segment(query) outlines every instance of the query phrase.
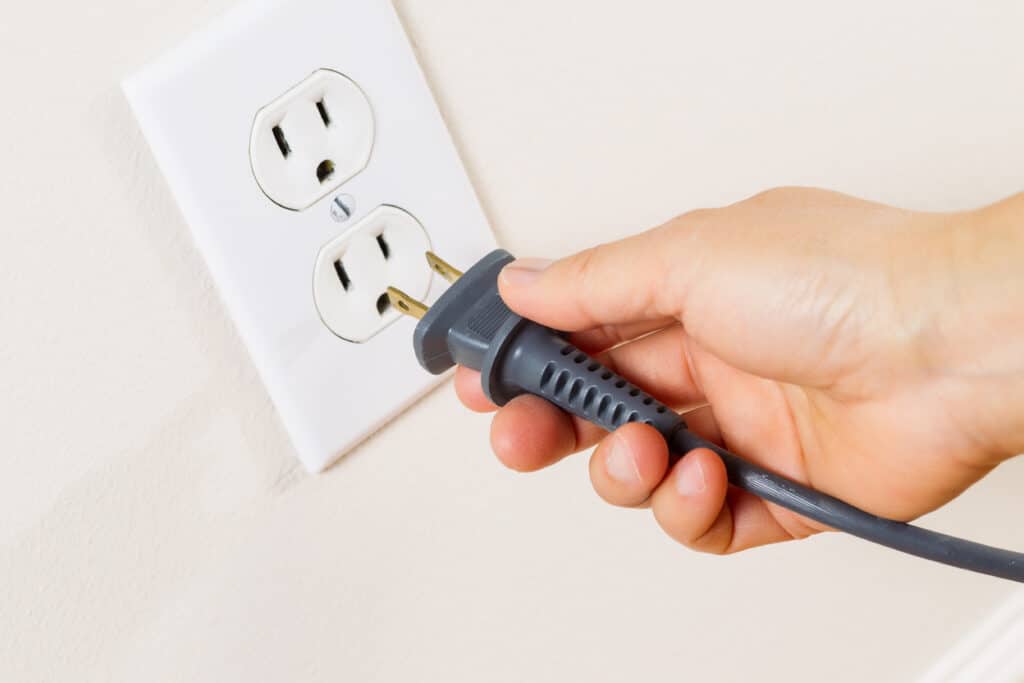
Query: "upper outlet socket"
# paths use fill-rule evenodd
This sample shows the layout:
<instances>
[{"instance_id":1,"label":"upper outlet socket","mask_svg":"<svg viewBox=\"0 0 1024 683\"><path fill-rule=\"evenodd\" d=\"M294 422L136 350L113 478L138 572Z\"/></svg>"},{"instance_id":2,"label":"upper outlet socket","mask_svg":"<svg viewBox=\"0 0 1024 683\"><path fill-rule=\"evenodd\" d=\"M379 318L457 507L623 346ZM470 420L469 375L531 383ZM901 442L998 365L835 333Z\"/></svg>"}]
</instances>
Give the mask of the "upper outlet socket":
<instances>
[{"instance_id":1,"label":"upper outlet socket","mask_svg":"<svg viewBox=\"0 0 1024 683\"><path fill-rule=\"evenodd\" d=\"M254 120L250 141L250 158L255 179L266 196L284 208L299 211L308 208L364 169L369 161L374 141L374 116L369 100L357 84L337 71L320 69L259 111Z\"/></svg>"}]
</instances>

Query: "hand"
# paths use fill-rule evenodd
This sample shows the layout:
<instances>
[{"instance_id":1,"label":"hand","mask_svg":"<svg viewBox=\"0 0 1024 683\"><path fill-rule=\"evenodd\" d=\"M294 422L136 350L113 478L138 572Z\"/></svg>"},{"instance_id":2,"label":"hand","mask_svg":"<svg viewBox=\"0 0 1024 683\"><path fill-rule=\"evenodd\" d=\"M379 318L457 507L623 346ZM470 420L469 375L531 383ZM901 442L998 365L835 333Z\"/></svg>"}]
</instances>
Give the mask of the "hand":
<instances>
[{"instance_id":1,"label":"hand","mask_svg":"<svg viewBox=\"0 0 1024 683\"><path fill-rule=\"evenodd\" d=\"M1024 237L1021 198L971 214L929 214L896 209L821 190L780 188L725 208L692 212L650 231L555 262L520 260L505 268L499 280L501 295L513 310L542 324L575 333L572 342L685 416L691 430L758 464L879 515L907 521L947 503L1005 459L1023 449L1024 405ZM665 442L650 426L629 424L610 435L534 396L520 396L496 413L491 442L501 462L519 471L533 471L598 443L589 463L593 487L608 503L630 507L650 505L659 524L673 539L703 552L726 553L814 534L824 527L729 486L722 462L704 448L687 454L669 471ZM479 374L460 367L455 381L459 397L472 410L495 410L481 392Z\"/></svg>"}]
</instances>

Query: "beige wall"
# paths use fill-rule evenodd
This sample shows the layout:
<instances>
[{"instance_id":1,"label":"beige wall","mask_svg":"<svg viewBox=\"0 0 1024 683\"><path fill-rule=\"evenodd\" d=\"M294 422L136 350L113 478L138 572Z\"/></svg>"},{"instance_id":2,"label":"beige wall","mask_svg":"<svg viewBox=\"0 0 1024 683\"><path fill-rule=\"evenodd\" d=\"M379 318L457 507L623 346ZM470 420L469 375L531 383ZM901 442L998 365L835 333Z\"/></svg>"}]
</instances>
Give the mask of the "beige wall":
<instances>
[{"instance_id":1,"label":"beige wall","mask_svg":"<svg viewBox=\"0 0 1024 683\"><path fill-rule=\"evenodd\" d=\"M646 513L609 510L589 490L582 458L528 478L502 471L487 452L487 419L462 412L445 386L321 478L303 474L118 89L118 81L220 13L231 0L98 0L94 2L6 3L0 29L0 207L0 359L3 475L0 479L0 680L404 681L733 680L904 680L914 677L1009 593L1008 585L917 562L838 536L718 560L681 551L658 534ZM772 184L820 184L918 208L968 207L1022 189L1024 119L1024 9L1019 2L711 2L540 0L400 0L398 4L501 242L521 254L557 254L643 228L690 208L732 201ZM987 541L1024 548L1020 498L1024 462L1016 462L927 523Z\"/></svg>"}]
</instances>

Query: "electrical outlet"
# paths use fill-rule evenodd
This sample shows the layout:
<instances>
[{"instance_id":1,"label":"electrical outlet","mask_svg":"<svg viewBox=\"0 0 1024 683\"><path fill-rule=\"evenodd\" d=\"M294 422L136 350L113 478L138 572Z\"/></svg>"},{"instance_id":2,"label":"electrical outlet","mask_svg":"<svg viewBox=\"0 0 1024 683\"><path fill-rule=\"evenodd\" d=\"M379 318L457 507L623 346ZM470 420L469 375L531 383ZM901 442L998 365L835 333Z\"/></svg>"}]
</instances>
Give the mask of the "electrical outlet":
<instances>
[{"instance_id":1,"label":"electrical outlet","mask_svg":"<svg viewBox=\"0 0 1024 683\"><path fill-rule=\"evenodd\" d=\"M430 246L456 263L472 263L494 247L493 237L394 9L387 0L249 0L123 84L125 92L218 287L306 468L319 472L437 383L416 364L411 343L414 322L387 308L383 288L392 284L430 301L440 290L422 255Z\"/></svg>"},{"instance_id":2,"label":"electrical outlet","mask_svg":"<svg viewBox=\"0 0 1024 683\"><path fill-rule=\"evenodd\" d=\"M251 163L255 179L268 198L285 208L296 210L306 209L364 169L369 161L374 139L374 118L370 102L355 82L336 71L320 69L258 112L253 123L250 145Z\"/></svg>"},{"instance_id":3,"label":"electrical outlet","mask_svg":"<svg viewBox=\"0 0 1024 683\"><path fill-rule=\"evenodd\" d=\"M325 324L339 337L354 342L366 342L401 315L390 306L386 288L392 285L420 300L426 299L432 278L431 271L425 267L424 253L432 247L424 227L409 213L392 206L382 206L373 211L350 230L330 242L321 249L314 270L313 294L320 315Z\"/></svg>"}]
</instances>

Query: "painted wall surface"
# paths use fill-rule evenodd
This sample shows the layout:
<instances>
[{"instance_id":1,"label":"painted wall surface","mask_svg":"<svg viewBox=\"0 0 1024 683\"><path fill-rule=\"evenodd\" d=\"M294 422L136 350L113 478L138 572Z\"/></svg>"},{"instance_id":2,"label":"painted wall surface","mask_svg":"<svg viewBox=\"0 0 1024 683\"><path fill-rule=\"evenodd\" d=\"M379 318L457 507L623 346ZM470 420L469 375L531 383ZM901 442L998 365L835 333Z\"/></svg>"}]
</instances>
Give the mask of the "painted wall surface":
<instances>
[{"instance_id":1,"label":"painted wall surface","mask_svg":"<svg viewBox=\"0 0 1024 683\"><path fill-rule=\"evenodd\" d=\"M0 26L0 208L0 435L0 681L415 681L828 680L906 680L917 675L1011 592L1006 584L921 563L835 535L724 559L694 555L668 543L645 513L607 509L590 490L583 457L530 477L501 470L488 452L488 419L462 411L448 386L431 395L322 477L303 474L120 92L120 80L229 7L230 0L100 0L82 3L8 3ZM918 209L964 209L1021 190L1024 153L1024 5L1015 1L867 0L858 3L527 0L399 0L398 5L500 241L520 254L556 255L655 224L687 209L730 202L772 185L814 183ZM1024 548L1021 508L1024 462L1014 462L925 523L992 543Z\"/></svg>"}]
</instances>

